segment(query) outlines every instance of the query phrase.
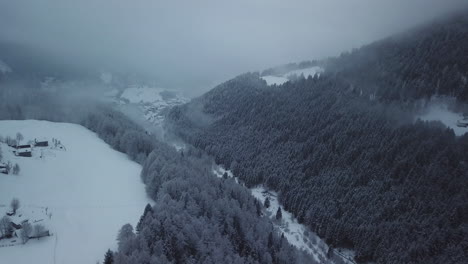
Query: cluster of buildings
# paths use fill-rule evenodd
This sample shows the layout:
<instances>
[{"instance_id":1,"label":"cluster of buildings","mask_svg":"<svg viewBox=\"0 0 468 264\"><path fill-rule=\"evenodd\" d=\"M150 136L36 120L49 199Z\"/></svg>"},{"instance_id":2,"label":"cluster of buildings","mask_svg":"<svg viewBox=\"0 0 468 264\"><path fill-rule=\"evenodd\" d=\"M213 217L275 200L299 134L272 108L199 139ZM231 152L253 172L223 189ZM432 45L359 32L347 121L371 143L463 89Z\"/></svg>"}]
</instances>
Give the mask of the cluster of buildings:
<instances>
[{"instance_id":1,"label":"cluster of buildings","mask_svg":"<svg viewBox=\"0 0 468 264\"><path fill-rule=\"evenodd\" d=\"M33 147L48 147L49 145L48 141L46 140L38 141L36 138L32 144L20 145L15 145L9 146L15 149L13 152L16 156L27 157L32 157L32 151Z\"/></svg>"}]
</instances>

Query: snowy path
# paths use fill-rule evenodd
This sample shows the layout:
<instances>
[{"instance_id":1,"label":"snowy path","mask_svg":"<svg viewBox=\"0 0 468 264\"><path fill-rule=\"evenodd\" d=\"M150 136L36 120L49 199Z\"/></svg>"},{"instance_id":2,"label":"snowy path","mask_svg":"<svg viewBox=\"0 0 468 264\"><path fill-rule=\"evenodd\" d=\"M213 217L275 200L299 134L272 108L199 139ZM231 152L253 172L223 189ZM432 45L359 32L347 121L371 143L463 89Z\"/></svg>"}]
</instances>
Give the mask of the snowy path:
<instances>
[{"instance_id":1,"label":"snowy path","mask_svg":"<svg viewBox=\"0 0 468 264\"><path fill-rule=\"evenodd\" d=\"M317 263L334 263L326 256L329 248L327 244L319 237L307 227L299 223L292 213L288 212L284 208L279 202L277 198L278 196L276 192L267 190L264 186L259 186L252 188L250 188L252 195L263 204L268 196L270 203L270 207L266 209L266 216L270 218L273 224L279 231L283 233L289 243L297 248L305 251L310 254ZM220 178L226 173L229 178L234 177L236 183L241 184L237 177L235 177L231 171L224 169L221 165L216 165L213 169L213 173ZM355 253L348 249L345 254L338 251L334 250L335 254L339 255L340 261L339 263L356 263L351 260ZM282 209L282 216L281 220L276 220L276 213L279 207Z\"/></svg>"},{"instance_id":2,"label":"snowy path","mask_svg":"<svg viewBox=\"0 0 468 264\"><path fill-rule=\"evenodd\" d=\"M48 237L38 240L34 239L23 245L5 248L0 248L0 263L95 263L102 260L107 248L115 249L117 233L121 226L127 223L136 224L149 200L146 195L145 188L139 177L141 166L129 160L125 155L114 150L90 131L79 125L63 123L55 123L43 121L29 120L25 121L0 121L0 136L14 136L18 131L24 135L25 141L36 138L59 139L67 151L53 149L35 150L33 157L29 158L14 156L6 145L2 145L4 159L20 165L21 171L18 176L0 174L0 204L8 204L13 197L19 198L24 209L37 207L48 208L52 215L47 225L54 237ZM44 153L44 158L40 159L40 153Z\"/></svg>"}]
</instances>

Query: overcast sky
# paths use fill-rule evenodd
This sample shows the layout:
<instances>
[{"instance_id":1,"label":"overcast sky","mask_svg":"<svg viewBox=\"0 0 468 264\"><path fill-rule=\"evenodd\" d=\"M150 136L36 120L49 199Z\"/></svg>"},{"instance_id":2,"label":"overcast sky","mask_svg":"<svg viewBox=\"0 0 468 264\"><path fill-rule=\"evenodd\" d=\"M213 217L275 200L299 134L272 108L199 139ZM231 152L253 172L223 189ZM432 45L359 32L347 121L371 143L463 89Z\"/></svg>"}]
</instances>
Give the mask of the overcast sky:
<instances>
[{"instance_id":1,"label":"overcast sky","mask_svg":"<svg viewBox=\"0 0 468 264\"><path fill-rule=\"evenodd\" d=\"M0 0L0 39L24 43L46 49L64 60L101 68L124 67L152 74L165 86L196 86L201 83L212 84L246 71L259 70L280 64L337 55L342 52L401 31L462 7L467 0L228 0L194 0L190 1L170 0L164 1L152 0Z\"/></svg>"}]
</instances>

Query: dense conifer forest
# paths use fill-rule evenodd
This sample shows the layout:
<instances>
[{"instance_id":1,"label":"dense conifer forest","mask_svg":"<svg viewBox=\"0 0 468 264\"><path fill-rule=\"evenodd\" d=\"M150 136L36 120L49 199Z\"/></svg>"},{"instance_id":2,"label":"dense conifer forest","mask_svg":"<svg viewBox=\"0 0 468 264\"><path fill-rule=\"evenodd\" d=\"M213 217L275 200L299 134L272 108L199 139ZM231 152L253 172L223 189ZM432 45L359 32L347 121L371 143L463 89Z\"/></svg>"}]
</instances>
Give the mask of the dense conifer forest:
<instances>
[{"instance_id":1,"label":"dense conifer forest","mask_svg":"<svg viewBox=\"0 0 468 264\"><path fill-rule=\"evenodd\" d=\"M325 66L325 73L319 76L298 79L279 86L269 86L255 73L244 74L217 87L186 105L174 108L169 115L167 127L188 142L214 156L217 162L229 168L249 186L263 183L280 193L280 200L286 208L334 247L344 247L356 250L358 262L373 261L380 263L465 263L468 250L468 134L458 137L449 129L437 122L413 122L412 103L436 95L455 96L460 104L467 101L466 63L465 56L468 52L468 13L448 20L439 21L430 26L384 40L321 63Z\"/></svg>"}]
</instances>

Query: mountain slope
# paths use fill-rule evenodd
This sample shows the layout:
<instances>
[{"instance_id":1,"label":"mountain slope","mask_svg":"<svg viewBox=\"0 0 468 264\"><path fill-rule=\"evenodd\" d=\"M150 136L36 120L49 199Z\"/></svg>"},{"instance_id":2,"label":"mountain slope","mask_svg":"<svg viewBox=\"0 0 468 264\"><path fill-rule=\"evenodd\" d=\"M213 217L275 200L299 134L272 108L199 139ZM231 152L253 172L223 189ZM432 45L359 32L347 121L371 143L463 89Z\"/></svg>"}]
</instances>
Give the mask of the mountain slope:
<instances>
[{"instance_id":1,"label":"mountain slope","mask_svg":"<svg viewBox=\"0 0 468 264\"><path fill-rule=\"evenodd\" d=\"M217 162L224 165L250 186L263 183L280 193L280 200L286 208L334 247L354 248L357 261L375 261L379 263L463 263L468 253L468 208L465 202L468 198L468 134L458 137L449 129L437 122L414 122L406 103L436 95L455 95L461 102L466 101L466 90L459 71L448 71L460 77L454 79L438 73L439 69L459 67L465 69L466 41L468 34L466 28L468 13L441 22L437 27L426 27L408 36L399 36L370 45L345 56L327 61L325 72L318 76L287 82L281 86L271 87L256 74L244 74L217 87L186 105L176 107L170 112L166 126L185 140L215 156ZM439 52L425 53L433 42L435 47L445 46L448 37L452 52L443 57ZM428 72L421 65L430 64Z\"/></svg>"}]
</instances>

